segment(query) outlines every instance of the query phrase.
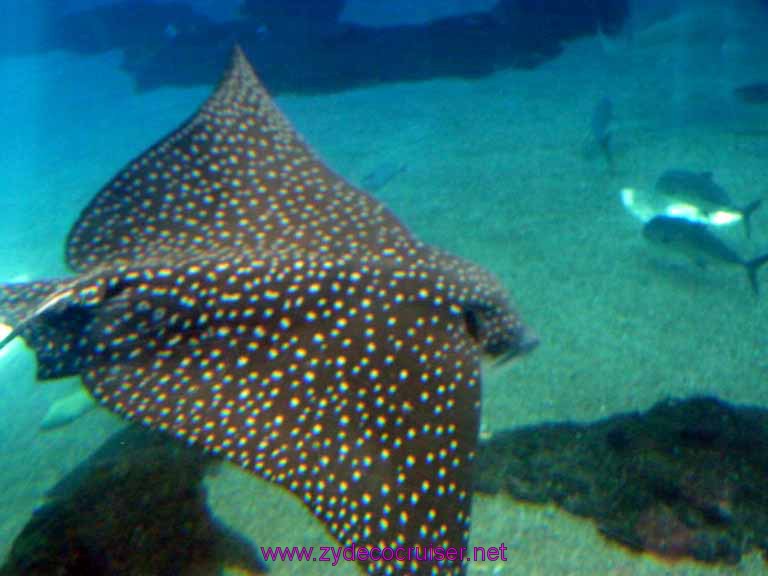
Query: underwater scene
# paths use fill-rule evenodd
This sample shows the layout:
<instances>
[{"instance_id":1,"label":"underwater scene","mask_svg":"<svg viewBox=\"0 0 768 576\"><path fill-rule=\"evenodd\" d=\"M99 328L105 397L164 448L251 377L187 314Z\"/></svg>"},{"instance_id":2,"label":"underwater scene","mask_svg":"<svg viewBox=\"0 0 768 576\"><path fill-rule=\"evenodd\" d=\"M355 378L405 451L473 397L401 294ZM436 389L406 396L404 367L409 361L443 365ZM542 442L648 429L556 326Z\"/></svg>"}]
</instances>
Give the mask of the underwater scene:
<instances>
[{"instance_id":1,"label":"underwater scene","mask_svg":"<svg viewBox=\"0 0 768 576\"><path fill-rule=\"evenodd\" d=\"M768 1L762 0L197 0L0 0L0 446L0 576L166 576L330 574L691 576L768 574L768 83Z\"/></svg>"}]
</instances>

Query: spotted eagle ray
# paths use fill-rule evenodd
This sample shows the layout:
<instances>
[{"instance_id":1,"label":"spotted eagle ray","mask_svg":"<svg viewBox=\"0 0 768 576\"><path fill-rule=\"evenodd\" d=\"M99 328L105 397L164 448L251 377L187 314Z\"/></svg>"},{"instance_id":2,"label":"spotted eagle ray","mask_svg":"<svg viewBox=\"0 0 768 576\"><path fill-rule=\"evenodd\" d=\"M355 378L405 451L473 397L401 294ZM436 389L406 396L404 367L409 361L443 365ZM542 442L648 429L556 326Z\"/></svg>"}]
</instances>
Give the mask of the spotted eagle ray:
<instances>
[{"instance_id":1,"label":"spotted eagle ray","mask_svg":"<svg viewBox=\"0 0 768 576\"><path fill-rule=\"evenodd\" d=\"M39 380L77 375L98 402L125 418L174 435L295 493L344 545L421 548L438 550L428 561L400 559L365 563L369 574L463 574L464 563L441 557L438 548L467 546L470 522L471 478L479 421L481 355L507 360L532 348L533 342L497 280L484 269L418 241L384 206L331 171L308 147L271 100L241 50L236 48L229 70L212 95L190 119L119 172L87 206L69 234L65 253L75 278L3 285L0 289L0 319L14 328L0 347L18 335L36 352Z\"/></svg>"}]
</instances>

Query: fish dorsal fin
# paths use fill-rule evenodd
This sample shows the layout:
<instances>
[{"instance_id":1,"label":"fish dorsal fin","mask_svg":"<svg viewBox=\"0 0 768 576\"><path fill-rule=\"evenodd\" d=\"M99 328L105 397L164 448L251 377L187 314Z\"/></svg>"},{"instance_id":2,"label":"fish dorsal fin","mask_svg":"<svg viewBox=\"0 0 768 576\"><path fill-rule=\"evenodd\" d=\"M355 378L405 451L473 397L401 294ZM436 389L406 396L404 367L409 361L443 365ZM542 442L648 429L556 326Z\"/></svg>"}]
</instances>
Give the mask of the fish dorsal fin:
<instances>
[{"instance_id":1,"label":"fish dorsal fin","mask_svg":"<svg viewBox=\"0 0 768 576\"><path fill-rule=\"evenodd\" d=\"M66 255L73 270L90 270L117 262L133 262L161 256L167 262L222 248L252 249L256 252L299 249L331 254L373 250L383 246L406 247L411 243L411 235L384 206L331 171L309 148L272 101L240 49L236 47L229 70L216 90L192 118L130 163L98 193L70 232Z\"/></svg>"},{"instance_id":2,"label":"fish dorsal fin","mask_svg":"<svg viewBox=\"0 0 768 576\"><path fill-rule=\"evenodd\" d=\"M0 323L13 328L0 342L0 349L20 335L37 354L37 378L42 379L66 377L78 374L82 366L82 360L77 344L80 334L80 327L88 322L89 309L103 300L105 289L105 283L97 278L85 278L0 285Z\"/></svg>"}]
</instances>

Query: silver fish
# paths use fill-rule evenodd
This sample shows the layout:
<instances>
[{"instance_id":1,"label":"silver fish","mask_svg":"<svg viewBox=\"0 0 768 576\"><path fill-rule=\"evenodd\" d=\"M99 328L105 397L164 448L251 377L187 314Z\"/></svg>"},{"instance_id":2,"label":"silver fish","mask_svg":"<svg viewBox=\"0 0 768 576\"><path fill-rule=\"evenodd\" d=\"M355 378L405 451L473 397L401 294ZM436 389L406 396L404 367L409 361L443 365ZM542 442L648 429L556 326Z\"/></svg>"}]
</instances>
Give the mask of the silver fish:
<instances>
[{"instance_id":1,"label":"silver fish","mask_svg":"<svg viewBox=\"0 0 768 576\"><path fill-rule=\"evenodd\" d=\"M751 237L751 215L762 205L762 200L758 199L742 207L735 206L726 190L716 183L711 172L695 172L687 170L668 170L659 177L656 183L656 191L678 202L690 205L706 219L717 212L731 212L741 217L747 238Z\"/></svg>"},{"instance_id":2,"label":"silver fish","mask_svg":"<svg viewBox=\"0 0 768 576\"><path fill-rule=\"evenodd\" d=\"M755 294L759 294L759 285L757 279L757 273L760 267L768 262L768 254L751 259L745 259L711 232L706 225L683 218L662 215L654 217L643 226L643 236L650 242L684 254L699 265L714 264L722 264L743 267L746 271L752 289Z\"/></svg>"}]
</instances>

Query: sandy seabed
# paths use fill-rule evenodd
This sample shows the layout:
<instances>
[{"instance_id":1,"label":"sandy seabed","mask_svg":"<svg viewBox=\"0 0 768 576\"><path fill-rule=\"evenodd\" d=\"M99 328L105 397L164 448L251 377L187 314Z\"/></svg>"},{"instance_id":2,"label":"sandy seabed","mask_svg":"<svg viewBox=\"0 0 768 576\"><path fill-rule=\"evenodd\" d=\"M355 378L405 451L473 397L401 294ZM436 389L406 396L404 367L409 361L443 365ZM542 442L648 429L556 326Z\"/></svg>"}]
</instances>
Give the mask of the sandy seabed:
<instances>
[{"instance_id":1,"label":"sandy seabed","mask_svg":"<svg viewBox=\"0 0 768 576\"><path fill-rule=\"evenodd\" d=\"M650 189L661 172L672 167L710 171L741 205L768 191L768 117L768 109L745 105L730 94L734 85L768 78L768 46L759 35L759 22L746 22L729 44L692 34L684 44L656 28L629 40L607 43L592 39L571 43L561 57L534 70L503 70L490 77L380 86L323 96L280 96L278 103L312 145L340 173L356 182L386 163L403 164L408 168L375 194L422 238L488 266L508 285L524 318L539 334L542 344L533 355L501 372L488 373L484 385L483 427L489 431L549 421L598 419L618 412L646 409L663 398L713 394L728 401L768 406L768 269L759 276L767 294L756 300L740 269L705 269L659 257L642 240L639 224L622 209L617 192L624 186ZM0 125L4 125L0 195L0 279L37 278L63 274L63 245L67 230L89 199L122 165L188 116L207 95L208 89L165 89L138 96L118 69L118 53L88 59L62 54L1 61ZM4 553L46 490L100 444L121 423L100 409L57 431L42 433L37 428L49 405L77 383L35 384L33 356L20 349L0 357L0 462L0 554ZM767 566L754 554L736 567L707 567L688 562L669 564L631 553L602 539L590 523L553 508L520 504L504 497L477 496L474 503L472 546L508 546L509 562L470 565L470 574L539 575L630 575L764 574ZM331 545L330 538L295 498L230 466L208 479L211 504L217 515L261 545ZM604 94L614 102L614 173L587 146L592 109ZM738 227L723 233L745 256L768 251L768 208L755 214L753 239L747 241ZM326 574L326 566L289 563L271 566L273 574ZM339 574L355 573L353 565L335 567Z\"/></svg>"}]
</instances>

